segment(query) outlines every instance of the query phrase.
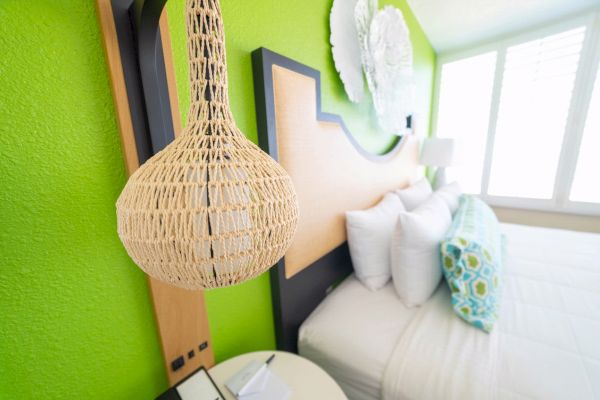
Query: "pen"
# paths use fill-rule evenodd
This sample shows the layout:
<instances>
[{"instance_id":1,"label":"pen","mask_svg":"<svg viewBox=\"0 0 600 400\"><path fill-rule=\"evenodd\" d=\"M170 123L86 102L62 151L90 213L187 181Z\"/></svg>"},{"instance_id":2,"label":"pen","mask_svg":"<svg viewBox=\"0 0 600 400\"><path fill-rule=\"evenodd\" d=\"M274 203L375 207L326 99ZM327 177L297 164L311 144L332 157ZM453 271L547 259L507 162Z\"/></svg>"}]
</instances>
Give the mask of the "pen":
<instances>
[{"instance_id":1,"label":"pen","mask_svg":"<svg viewBox=\"0 0 600 400\"><path fill-rule=\"evenodd\" d=\"M271 364L270 363L274 358L276 354L274 353L266 360L265 364L267 365Z\"/></svg>"}]
</instances>

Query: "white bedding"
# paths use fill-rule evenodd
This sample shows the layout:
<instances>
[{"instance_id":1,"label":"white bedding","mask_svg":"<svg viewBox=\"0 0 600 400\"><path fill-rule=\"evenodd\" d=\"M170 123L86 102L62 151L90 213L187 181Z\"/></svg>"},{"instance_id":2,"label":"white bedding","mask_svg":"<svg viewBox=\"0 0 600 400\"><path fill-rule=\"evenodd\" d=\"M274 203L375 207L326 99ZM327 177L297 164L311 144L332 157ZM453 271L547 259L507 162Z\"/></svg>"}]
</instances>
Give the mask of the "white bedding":
<instances>
[{"instance_id":1,"label":"white bedding","mask_svg":"<svg viewBox=\"0 0 600 400\"><path fill-rule=\"evenodd\" d=\"M500 333L498 373L498 393L500 399L600 399L600 235L513 225L502 225L508 238L509 259L498 328Z\"/></svg>"},{"instance_id":2,"label":"white bedding","mask_svg":"<svg viewBox=\"0 0 600 400\"><path fill-rule=\"evenodd\" d=\"M495 389L497 385L498 347L499 334L495 332L488 334L472 327L455 316L448 306L450 299L450 292L446 285L440 285L437 291L427 303L422 306L403 332L390 358L383 377L381 398L385 400L406 399L432 400L437 399L452 400L475 399L481 400L494 398Z\"/></svg>"},{"instance_id":3,"label":"white bedding","mask_svg":"<svg viewBox=\"0 0 600 400\"><path fill-rule=\"evenodd\" d=\"M451 383L454 396L463 395L465 399L493 397L503 399L600 399L600 235L512 225L502 225L508 239L508 253L501 316L493 333L482 342L478 334L466 335L464 341L454 340L456 333L448 335L447 345L442 353L418 352L418 348L406 343L437 343L444 335L432 328L431 318L452 318L463 325L460 329L475 330L452 315L448 291L442 286L434 296L446 296L446 301L433 301L420 308L407 310L396 297L390 285L375 293L362 288L354 278L349 278L324 301L301 327L299 343L300 353L318 363L338 381L350 399L376 399L387 393L386 399L409 399L434 398ZM456 367L457 354L475 353L478 348L485 348L493 358L476 359L478 378L473 378L464 362L459 373ZM481 393L469 386L474 379L485 382L486 372L493 372L488 381L493 396ZM435 367L421 373L400 373L406 371L423 369L424 364ZM441 323L441 330L450 331Z\"/></svg>"},{"instance_id":4,"label":"white bedding","mask_svg":"<svg viewBox=\"0 0 600 400\"><path fill-rule=\"evenodd\" d=\"M299 353L324 368L340 385L350 399L380 399L382 378L390 356L402 332L417 309L407 309L397 296L391 282L376 292L368 291L353 274L343 282L322 302L302 325L299 331Z\"/></svg>"}]
</instances>

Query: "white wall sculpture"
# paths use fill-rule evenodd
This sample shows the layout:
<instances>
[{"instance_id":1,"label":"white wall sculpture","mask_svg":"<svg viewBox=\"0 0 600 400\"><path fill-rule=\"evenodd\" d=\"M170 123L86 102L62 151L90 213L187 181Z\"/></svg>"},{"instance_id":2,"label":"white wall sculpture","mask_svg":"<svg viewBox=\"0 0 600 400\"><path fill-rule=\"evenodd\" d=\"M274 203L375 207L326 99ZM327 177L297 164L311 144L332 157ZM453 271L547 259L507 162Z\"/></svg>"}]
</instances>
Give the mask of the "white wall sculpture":
<instances>
[{"instance_id":1,"label":"white wall sculpture","mask_svg":"<svg viewBox=\"0 0 600 400\"><path fill-rule=\"evenodd\" d=\"M406 118L413 113L414 93L413 66L413 53L408 28L400 10L392 6L386 6L380 11L376 0L334 0L330 18L332 50L335 64L350 100L358 103L362 98L364 82L363 73L366 78L368 87L372 97L379 125L385 132L401 135L406 133Z\"/></svg>"},{"instance_id":2,"label":"white wall sculpture","mask_svg":"<svg viewBox=\"0 0 600 400\"><path fill-rule=\"evenodd\" d=\"M349 98L353 102L358 103L363 99L364 93L364 81L361 62L361 50L357 39L358 35L356 27L354 23L354 9L358 0L335 0L333 4L330 16L330 25L331 31L330 42L332 46L332 52L336 68L344 85L345 90Z\"/></svg>"}]
</instances>

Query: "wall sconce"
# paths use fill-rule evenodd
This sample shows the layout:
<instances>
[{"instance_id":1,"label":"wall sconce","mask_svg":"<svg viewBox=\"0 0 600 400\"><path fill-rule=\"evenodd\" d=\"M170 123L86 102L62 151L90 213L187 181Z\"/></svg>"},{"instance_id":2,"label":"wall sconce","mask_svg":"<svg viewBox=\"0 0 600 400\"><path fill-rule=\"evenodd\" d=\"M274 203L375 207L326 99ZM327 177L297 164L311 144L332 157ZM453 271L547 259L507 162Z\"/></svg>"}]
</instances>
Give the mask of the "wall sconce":
<instances>
[{"instance_id":1,"label":"wall sconce","mask_svg":"<svg viewBox=\"0 0 600 400\"><path fill-rule=\"evenodd\" d=\"M154 278L187 289L215 288L236 284L255 277L268 269L281 258L291 243L297 225L298 211L296 196L290 177L280 165L246 138L236 125L229 106L225 47L222 17L218 0L187 0L186 6L191 104L186 127L173 141L174 134L159 29L159 19L167 0L147 0L140 3L112 1L121 5L114 14L119 38L133 35L137 38L138 60L133 59L124 46L120 47L127 81L135 79L136 60L142 85L127 90L137 138L143 137L137 153L146 156L146 161L130 178L117 202L118 233L128 253L139 267ZM131 28L133 18L137 27L134 32Z\"/></svg>"}]
</instances>

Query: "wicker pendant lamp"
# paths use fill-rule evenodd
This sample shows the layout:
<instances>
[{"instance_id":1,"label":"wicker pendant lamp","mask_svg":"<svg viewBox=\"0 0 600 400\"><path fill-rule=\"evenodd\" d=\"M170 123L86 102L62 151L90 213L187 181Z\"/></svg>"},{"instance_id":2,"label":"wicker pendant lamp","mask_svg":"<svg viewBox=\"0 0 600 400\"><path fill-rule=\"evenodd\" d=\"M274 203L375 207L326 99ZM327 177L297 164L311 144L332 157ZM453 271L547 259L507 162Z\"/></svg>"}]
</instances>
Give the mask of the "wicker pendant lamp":
<instances>
[{"instance_id":1,"label":"wicker pendant lamp","mask_svg":"<svg viewBox=\"0 0 600 400\"><path fill-rule=\"evenodd\" d=\"M229 106L223 23L218 0L187 0L187 25L191 96L191 104L186 127L181 135L137 170L130 178L117 202L118 233L128 253L138 266L152 277L188 289L216 288L232 285L254 278L275 264L289 247L297 225L298 209L296 196L290 177L281 166L249 140L236 126Z\"/></svg>"}]
</instances>

